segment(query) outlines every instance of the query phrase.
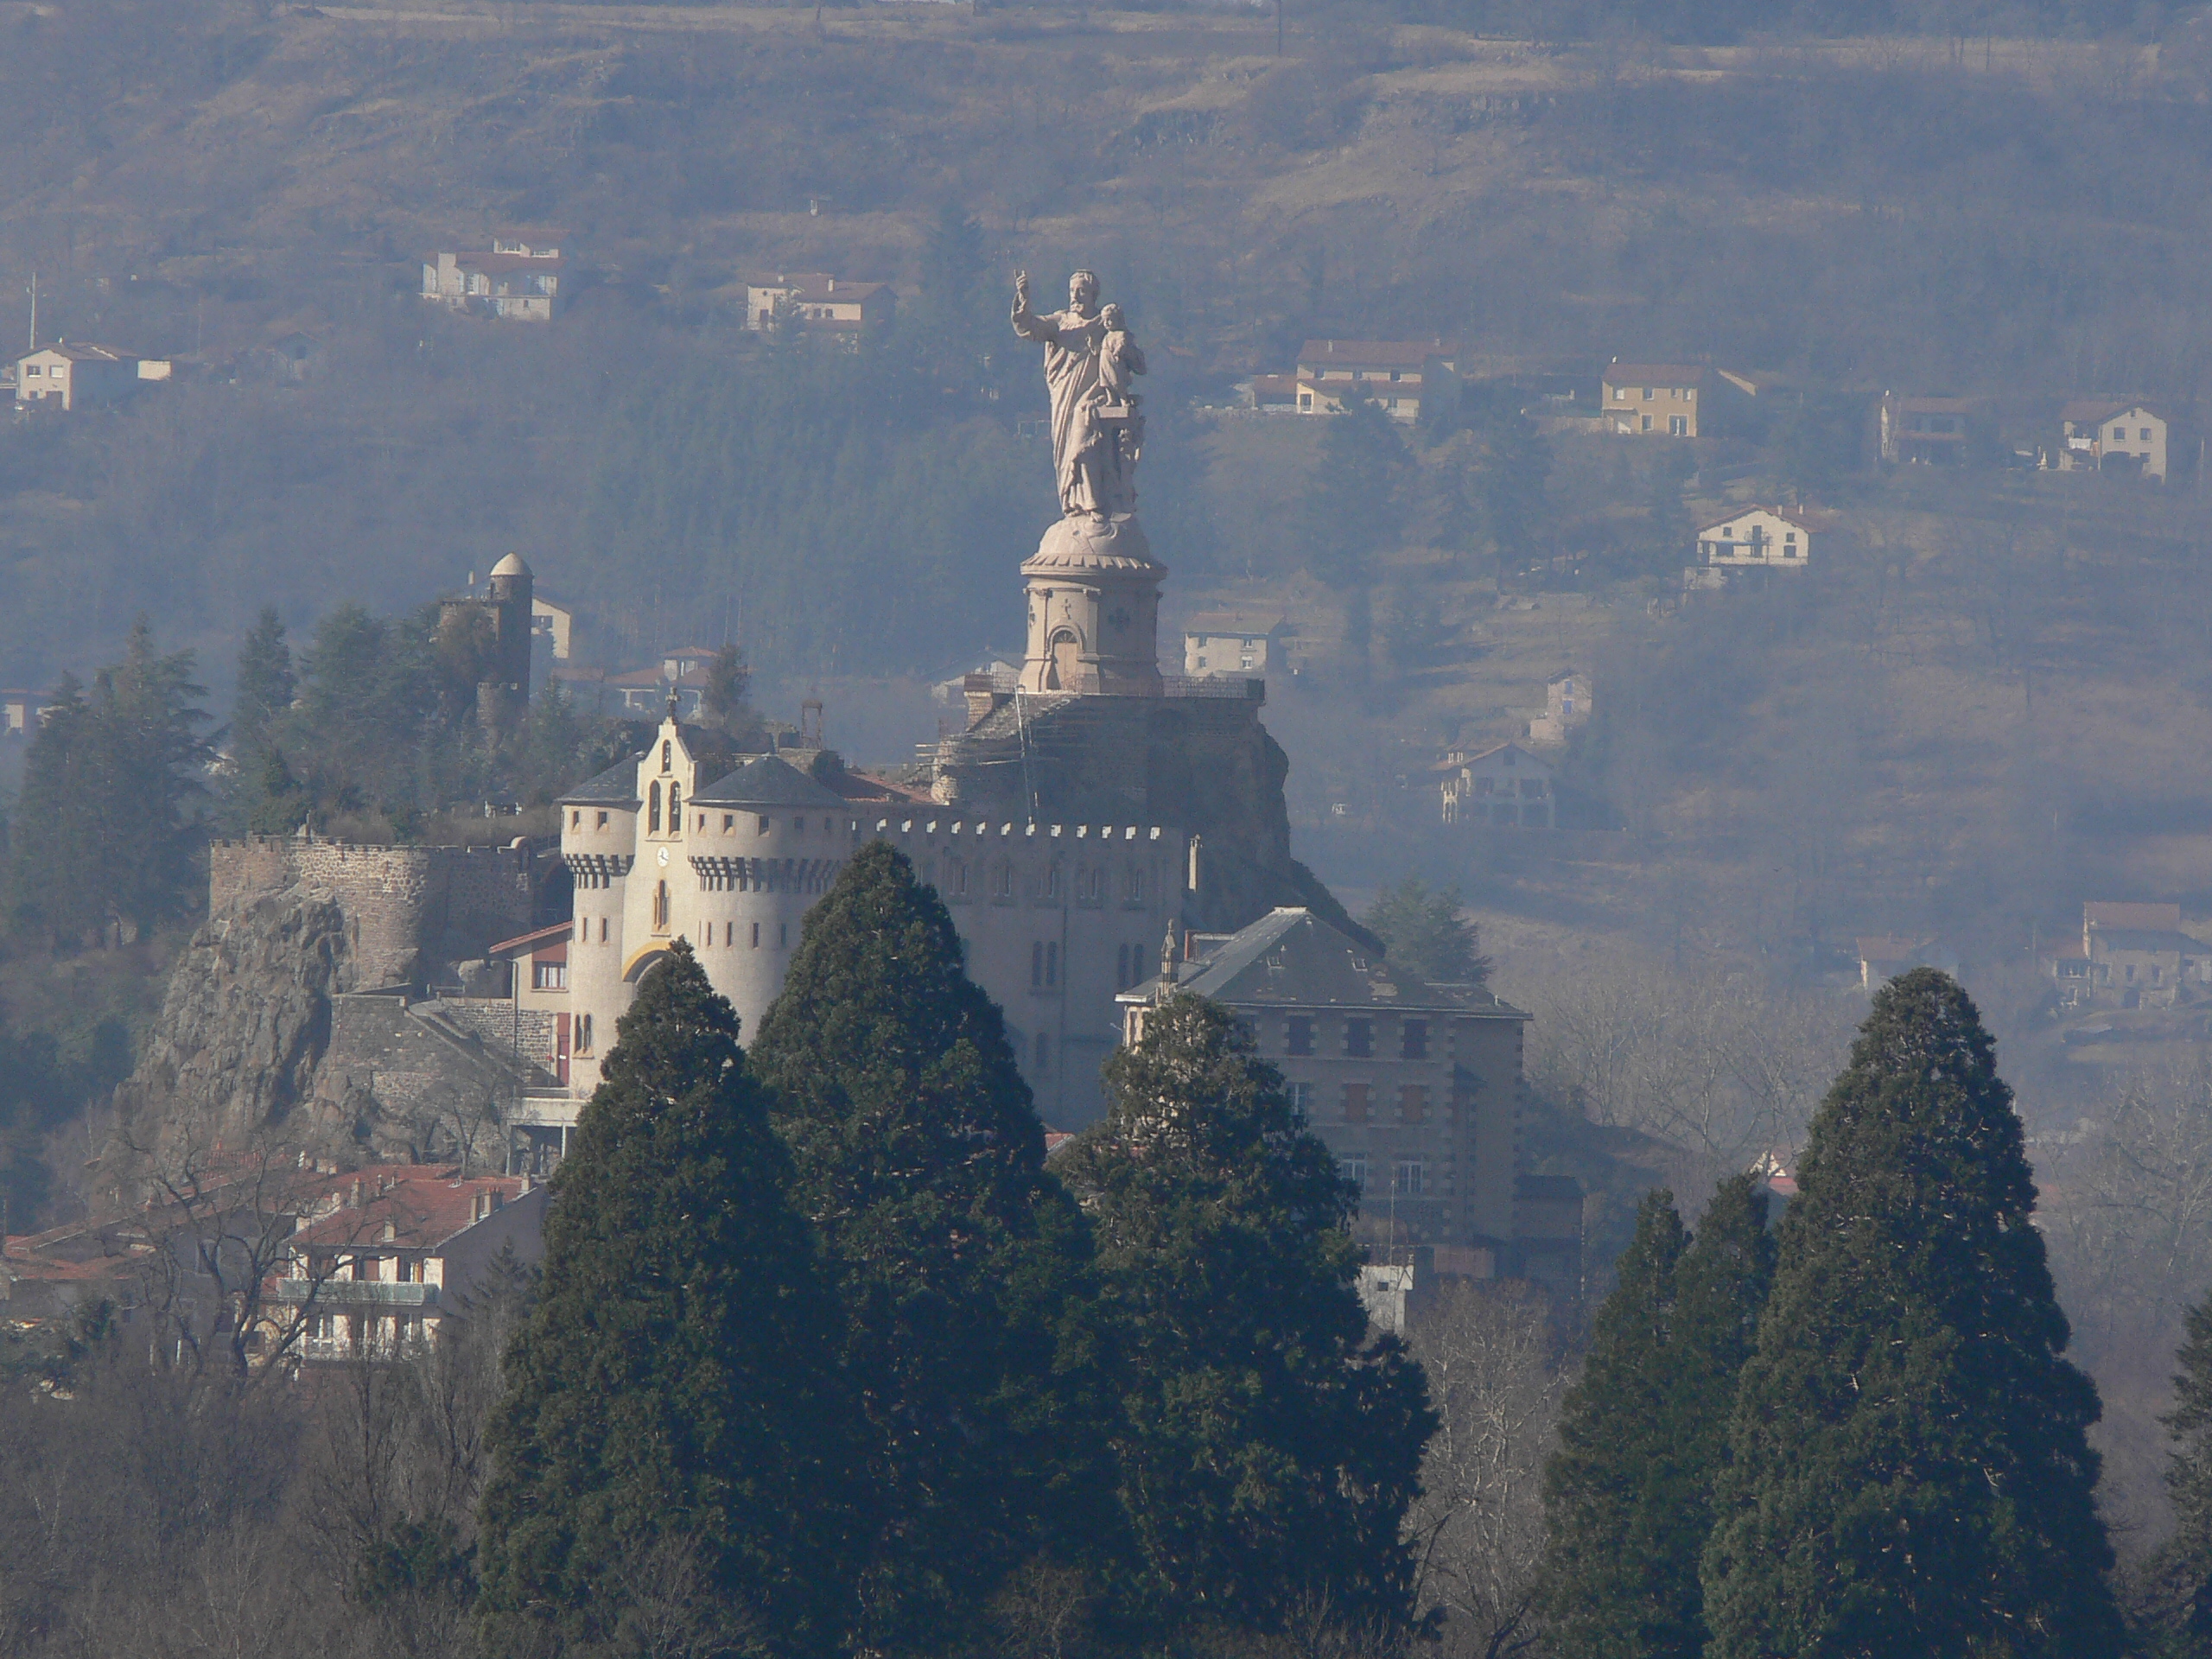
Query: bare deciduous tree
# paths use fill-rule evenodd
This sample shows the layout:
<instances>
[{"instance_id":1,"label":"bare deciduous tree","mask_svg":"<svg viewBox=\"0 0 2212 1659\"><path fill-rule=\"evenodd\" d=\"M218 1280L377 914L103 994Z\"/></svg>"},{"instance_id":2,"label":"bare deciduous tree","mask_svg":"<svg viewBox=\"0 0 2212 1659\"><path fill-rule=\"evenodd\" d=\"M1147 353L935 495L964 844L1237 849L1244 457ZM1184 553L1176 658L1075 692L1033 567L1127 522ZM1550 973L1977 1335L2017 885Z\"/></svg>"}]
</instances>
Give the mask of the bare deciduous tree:
<instances>
[{"instance_id":1,"label":"bare deciduous tree","mask_svg":"<svg viewBox=\"0 0 2212 1659\"><path fill-rule=\"evenodd\" d=\"M1541 1480L1565 1387L1549 1307L1541 1292L1524 1282L1466 1283L1449 1287L1412 1332L1412 1346L1426 1370L1440 1424L1423 1461L1421 1497L1409 1521L1420 1545L1419 1593L1424 1609L1443 1614L1440 1635L1447 1652L1462 1659L1503 1659L1531 1650L1539 1637L1533 1616L1533 1588L1543 1541Z\"/></svg>"}]
</instances>

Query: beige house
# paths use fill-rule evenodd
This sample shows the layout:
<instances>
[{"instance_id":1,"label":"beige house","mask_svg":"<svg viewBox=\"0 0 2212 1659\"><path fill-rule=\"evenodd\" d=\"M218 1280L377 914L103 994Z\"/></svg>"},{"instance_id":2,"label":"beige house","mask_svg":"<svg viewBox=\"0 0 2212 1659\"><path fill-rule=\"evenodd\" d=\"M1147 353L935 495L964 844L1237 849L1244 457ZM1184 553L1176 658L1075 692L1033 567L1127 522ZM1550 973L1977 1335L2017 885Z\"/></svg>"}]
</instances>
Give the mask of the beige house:
<instances>
[{"instance_id":1,"label":"beige house","mask_svg":"<svg viewBox=\"0 0 2212 1659\"><path fill-rule=\"evenodd\" d=\"M1710 435L1711 418L1706 411L1718 378L1704 365L1628 363L1615 358L1600 378L1603 416L1613 432L1625 435L1695 438Z\"/></svg>"},{"instance_id":2,"label":"beige house","mask_svg":"<svg viewBox=\"0 0 2212 1659\"><path fill-rule=\"evenodd\" d=\"M1300 349L1295 372L1295 407L1301 415L1338 414L1362 402L1372 402L1391 418L1409 423L1418 419L1425 399L1456 397L1459 387L1454 363L1458 349L1440 340L1418 341L1308 340Z\"/></svg>"},{"instance_id":3,"label":"beige house","mask_svg":"<svg viewBox=\"0 0 2212 1659\"><path fill-rule=\"evenodd\" d=\"M1753 507L1741 510L1697 530L1695 556L1698 564L1709 569L1802 569L1809 561L1815 527L1808 518L1792 509Z\"/></svg>"},{"instance_id":4,"label":"beige house","mask_svg":"<svg viewBox=\"0 0 2212 1659\"><path fill-rule=\"evenodd\" d=\"M2069 402L2061 410L2063 444L2056 457L2057 469L2123 472L2164 481L2170 476L2175 433L2166 417L2139 403L2090 399Z\"/></svg>"},{"instance_id":5,"label":"beige house","mask_svg":"<svg viewBox=\"0 0 2212 1659\"><path fill-rule=\"evenodd\" d=\"M16 359L16 400L19 407L55 409L63 411L118 402L146 382L170 379L174 365L167 359L140 358L95 344L60 342Z\"/></svg>"},{"instance_id":6,"label":"beige house","mask_svg":"<svg viewBox=\"0 0 2212 1659\"><path fill-rule=\"evenodd\" d=\"M1878 448L1881 459L1891 465L1967 465L1977 460L1978 452L1994 439L1994 420L1986 400L1976 398L1909 397L1885 392L1878 408Z\"/></svg>"},{"instance_id":7,"label":"beige house","mask_svg":"<svg viewBox=\"0 0 2212 1659\"><path fill-rule=\"evenodd\" d=\"M1485 1252L1476 1276L1516 1273L1516 1161L1525 1014L1472 985L1431 985L1409 977L1305 908L1279 908L1233 935L1191 935L1189 960L1173 960L1118 997L1124 1043L1140 1039L1147 1016L1164 995L1187 990L1222 1004L1250 1031L1261 1056L1282 1073L1291 1097L1362 1194L1362 1217L1390 1228L1393 1241Z\"/></svg>"},{"instance_id":8,"label":"beige house","mask_svg":"<svg viewBox=\"0 0 2212 1659\"><path fill-rule=\"evenodd\" d=\"M1554 766L1520 745L1509 741L1474 753L1454 749L1438 767L1444 774L1441 789L1443 821L1448 824L1556 828L1556 800Z\"/></svg>"},{"instance_id":9,"label":"beige house","mask_svg":"<svg viewBox=\"0 0 2212 1659\"><path fill-rule=\"evenodd\" d=\"M505 320L549 322L564 302L563 282L568 273L563 246L567 238L562 232L506 232L494 237L489 251L441 252L423 267L423 297L460 311Z\"/></svg>"},{"instance_id":10,"label":"beige house","mask_svg":"<svg viewBox=\"0 0 2212 1659\"><path fill-rule=\"evenodd\" d=\"M1185 674L1190 677L1260 676L1288 671L1287 650L1297 632L1281 613L1249 613L1229 612L1204 612L1191 616L1184 627Z\"/></svg>"},{"instance_id":11,"label":"beige house","mask_svg":"<svg viewBox=\"0 0 2212 1659\"><path fill-rule=\"evenodd\" d=\"M542 648L554 664L565 664L573 660L575 621L573 608L533 594L531 629L534 642L542 642Z\"/></svg>"},{"instance_id":12,"label":"beige house","mask_svg":"<svg viewBox=\"0 0 2212 1659\"><path fill-rule=\"evenodd\" d=\"M295 1351L308 1363L398 1358L435 1338L446 1321L466 1317L471 1303L490 1283L495 1262L506 1251L523 1267L541 1260L547 1188L529 1177L470 1176L457 1168L415 1165L372 1165L332 1183L329 1192L301 1217L283 1274L268 1283L268 1321L281 1335L308 1321Z\"/></svg>"},{"instance_id":13,"label":"beige house","mask_svg":"<svg viewBox=\"0 0 2212 1659\"><path fill-rule=\"evenodd\" d=\"M1527 731L1531 742L1548 745L1562 744L1591 717L1592 702L1588 676L1577 671L1567 670L1548 682L1545 711L1531 718Z\"/></svg>"},{"instance_id":14,"label":"beige house","mask_svg":"<svg viewBox=\"0 0 2212 1659\"><path fill-rule=\"evenodd\" d=\"M889 321L896 310L896 295L888 283L857 282L823 272L756 274L747 277L747 327L759 332L775 327L779 308L808 332L855 339Z\"/></svg>"},{"instance_id":15,"label":"beige house","mask_svg":"<svg viewBox=\"0 0 2212 1659\"><path fill-rule=\"evenodd\" d=\"M2177 903L2094 901L2084 904L2082 938L2043 953L2042 966L2057 983L2061 1006L2119 1008L2166 1007L2199 1001L2212 993L2212 946L2181 931L2182 911Z\"/></svg>"}]
</instances>

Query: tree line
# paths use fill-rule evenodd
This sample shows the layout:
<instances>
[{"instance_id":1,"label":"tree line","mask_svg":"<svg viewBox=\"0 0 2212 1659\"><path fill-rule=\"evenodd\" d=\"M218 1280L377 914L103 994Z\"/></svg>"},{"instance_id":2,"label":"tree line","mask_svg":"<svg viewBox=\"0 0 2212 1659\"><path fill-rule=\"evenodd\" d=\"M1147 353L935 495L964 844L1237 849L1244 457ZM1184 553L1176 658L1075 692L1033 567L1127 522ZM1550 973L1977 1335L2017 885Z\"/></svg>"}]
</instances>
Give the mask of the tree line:
<instances>
[{"instance_id":1,"label":"tree line","mask_svg":"<svg viewBox=\"0 0 2212 1659\"><path fill-rule=\"evenodd\" d=\"M2101 1412L2094 1385L2064 1357L2070 1332L2054 1292L2020 1126L1974 1003L1943 974L1919 969L1882 988L1836 1083L1815 1116L1794 1198L1770 1228L1767 1196L1749 1175L1723 1181L1693 1234L1664 1190L1647 1196L1611 1294L1595 1317L1582 1373L1566 1396L1543 1491L1548 1541L1533 1584L1547 1654L1567 1659L1632 1654L1720 1659L1779 1654L2203 1654L2212 1633L2212 1299L2188 1316L2166 1483L2179 1525L2169 1542L2121 1573L2094 1497L2101 1462L2088 1437Z\"/></svg>"}]
</instances>

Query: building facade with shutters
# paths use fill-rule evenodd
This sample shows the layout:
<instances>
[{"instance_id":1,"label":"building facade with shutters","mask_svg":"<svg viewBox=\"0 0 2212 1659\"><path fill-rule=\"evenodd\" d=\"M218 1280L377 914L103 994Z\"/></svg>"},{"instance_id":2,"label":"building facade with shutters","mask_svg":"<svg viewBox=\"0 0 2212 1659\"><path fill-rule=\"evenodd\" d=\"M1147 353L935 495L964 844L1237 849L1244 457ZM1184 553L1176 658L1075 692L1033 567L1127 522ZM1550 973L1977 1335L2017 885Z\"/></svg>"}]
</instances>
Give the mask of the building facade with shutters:
<instances>
[{"instance_id":1,"label":"building facade with shutters","mask_svg":"<svg viewBox=\"0 0 2212 1659\"><path fill-rule=\"evenodd\" d=\"M1524 1014L1478 986L1427 984L1397 970L1360 942L1305 908L1281 907L1234 935L1191 935L1188 957L1120 995L1125 1042L1140 1039L1148 1012L1166 995L1188 990L1227 1007L1251 1034L1260 1056L1281 1072L1292 1099L1360 1191L1363 1219L1398 1243L1461 1252L1474 1277L1520 1272L1516 1249L1525 1231L1516 1211Z\"/></svg>"}]
</instances>

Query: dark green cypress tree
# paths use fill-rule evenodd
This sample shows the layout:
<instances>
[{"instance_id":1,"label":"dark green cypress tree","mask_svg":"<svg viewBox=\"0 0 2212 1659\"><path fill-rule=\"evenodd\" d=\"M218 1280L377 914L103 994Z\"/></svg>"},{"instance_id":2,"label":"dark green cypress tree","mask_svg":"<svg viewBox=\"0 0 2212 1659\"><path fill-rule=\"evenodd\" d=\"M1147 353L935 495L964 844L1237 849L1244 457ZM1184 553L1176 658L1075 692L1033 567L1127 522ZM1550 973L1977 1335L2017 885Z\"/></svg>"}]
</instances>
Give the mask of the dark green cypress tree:
<instances>
[{"instance_id":1,"label":"dark green cypress tree","mask_svg":"<svg viewBox=\"0 0 2212 1659\"><path fill-rule=\"evenodd\" d=\"M2157 1554L2145 1575L2146 1623L2155 1626L2163 1641L2145 1650L2196 1656L2212 1654L2212 1298L2189 1309L2174 1381L2176 1407L2163 1421L2175 1440L2164 1480L2176 1516L2175 1535Z\"/></svg>"},{"instance_id":2,"label":"dark green cypress tree","mask_svg":"<svg viewBox=\"0 0 2212 1659\"><path fill-rule=\"evenodd\" d=\"M283 620L274 607L264 607L245 641L238 658L232 728L233 752L244 766L257 756L270 740L272 724L289 713L296 689L292 659Z\"/></svg>"},{"instance_id":3,"label":"dark green cypress tree","mask_svg":"<svg viewBox=\"0 0 2212 1659\"><path fill-rule=\"evenodd\" d=\"M849 1414L836 1378L832 1300L804 1224L788 1200L789 1161L738 1046L737 1019L683 942L642 982L552 1188L541 1297L506 1355L506 1391L490 1432L495 1469L482 1504L482 1578L493 1647L527 1648L534 1624L586 1641L615 1640L641 1602L677 1591L775 1653L823 1649L841 1625L836 1530L847 1483L837 1436Z\"/></svg>"},{"instance_id":4,"label":"dark green cypress tree","mask_svg":"<svg viewBox=\"0 0 2212 1659\"><path fill-rule=\"evenodd\" d=\"M1916 969L1880 989L1844 1071L1814 1119L1796 1198L1779 1226L1776 1284L1740 1383L1703 1572L1713 1659L1766 1659L1766 1656L2088 1656L2116 1653L2121 1629L2107 1578L2113 1557L2092 1500L2098 1465L2085 1434L2100 1413L2094 1386L2062 1357L2068 1335L2031 1215L2035 1195L2018 1119L1975 1007L1955 982L1933 969Z\"/></svg>"},{"instance_id":5,"label":"dark green cypress tree","mask_svg":"<svg viewBox=\"0 0 2212 1659\"><path fill-rule=\"evenodd\" d=\"M1105 1067L1110 1112L1055 1161L1090 1216L1115 1383L1124 1406L1114 1435L1122 1500L1143 1563L1130 1603L1168 1626L1209 1620L1265 1630L1322 1605L1355 1626L1401 1627L1410 1611L1413 1566L1402 1529L1433 1421L1421 1371L1391 1336L1372 1339L1353 1284L1358 1255L1346 1230L1357 1196L1245 1034L1217 1005L1184 995L1150 1012L1142 1041L1116 1053Z\"/></svg>"},{"instance_id":6,"label":"dark green cypress tree","mask_svg":"<svg viewBox=\"0 0 2212 1659\"><path fill-rule=\"evenodd\" d=\"M1675 1442L1675 1335L1680 1265L1688 1242L1670 1192L1649 1192L1640 1206L1634 1236L1616 1263L1617 1284L1596 1314L1582 1374L1562 1403L1559 1445L1544 1473L1548 1544L1539 1579L1548 1650L1567 1659L1629 1659L1632 1656L1694 1656L1702 1643L1694 1588L1700 1535L1680 1536L1694 1506L1694 1472Z\"/></svg>"},{"instance_id":7,"label":"dark green cypress tree","mask_svg":"<svg viewBox=\"0 0 2212 1659\"><path fill-rule=\"evenodd\" d=\"M845 1314L844 1363L862 1412L866 1471L849 1571L861 1598L856 1645L881 1651L932 1649L971 1633L978 1610L1017 1565L1039 1554L1079 1563L1093 1548L1110 1504L1099 1428L1105 1416L1087 1345L1087 1235L1073 1204L1043 1169L1043 1133L995 1005L963 972L963 947L943 904L897 849L878 842L858 851L807 919L779 996L765 1018L752 1060L776 1096L777 1122L793 1154L798 1200L822 1233Z\"/></svg>"}]
</instances>

